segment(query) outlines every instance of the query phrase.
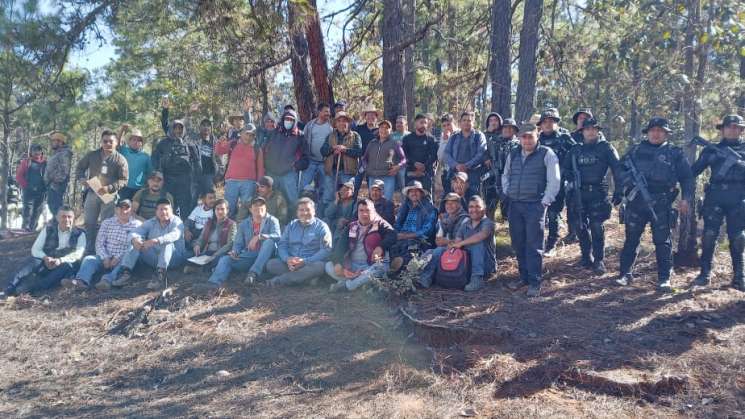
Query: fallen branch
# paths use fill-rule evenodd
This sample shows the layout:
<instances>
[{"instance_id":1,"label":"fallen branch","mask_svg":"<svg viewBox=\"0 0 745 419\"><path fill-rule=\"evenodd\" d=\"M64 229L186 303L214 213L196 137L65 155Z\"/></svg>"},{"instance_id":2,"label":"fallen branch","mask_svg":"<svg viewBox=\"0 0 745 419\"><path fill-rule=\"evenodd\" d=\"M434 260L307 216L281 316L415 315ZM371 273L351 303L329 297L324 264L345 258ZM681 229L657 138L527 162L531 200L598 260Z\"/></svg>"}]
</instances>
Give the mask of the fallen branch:
<instances>
[{"instance_id":1,"label":"fallen branch","mask_svg":"<svg viewBox=\"0 0 745 419\"><path fill-rule=\"evenodd\" d=\"M446 325L428 322L417 319L410 314L401 306L399 310L406 320L407 319L414 328L415 335L421 340L423 340L433 346L448 346L476 341L480 344L489 345L493 345L503 343L511 334L511 330L506 328L483 329L457 325Z\"/></svg>"}]
</instances>

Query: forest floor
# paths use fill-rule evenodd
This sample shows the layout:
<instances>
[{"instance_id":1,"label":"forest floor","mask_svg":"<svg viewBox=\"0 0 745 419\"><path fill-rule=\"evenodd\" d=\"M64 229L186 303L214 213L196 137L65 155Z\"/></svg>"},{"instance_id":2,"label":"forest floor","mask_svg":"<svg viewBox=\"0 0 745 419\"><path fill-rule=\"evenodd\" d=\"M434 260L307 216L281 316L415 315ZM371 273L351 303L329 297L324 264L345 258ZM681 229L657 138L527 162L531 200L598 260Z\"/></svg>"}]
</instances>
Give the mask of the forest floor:
<instances>
[{"instance_id":1,"label":"forest floor","mask_svg":"<svg viewBox=\"0 0 745 419\"><path fill-rule=\"evenodd\" d=\"M726 287L730 277L729 256L719 252L713 289L695 294L686 290L697 270L677 270L673 284L681 290L666 297L655 292L654 255L648 233L640 250L637 282L627 289L611 285L613 274L597 277L576 267L578 245L560 247L557 256L546 260L546 274L542 297L527 300L524 289L511 293L502 284L515 276L515 260L501 247L500 277L476 295L435 289L422 291L406 299L386 298L375 292L328 294L326 283L293 288L244 287L234 278L224 293L213 297L194 291L193 283L207 279L204 274L172 275L173 295L151 307L146 323L120 334L115 331L159 293L145 291L146 274L126 288L108 293L59 289L40 295L11 298L0 305L0 415L7 417L361 417L365 418L492 417L649 417L656 416L736 417L745 415L745 295ZM31 236L0 241L0 269L9 274L29 252ZM623 230L611 225L608 234L608 269L615 270Z\"/></svg>"}]
</instances>

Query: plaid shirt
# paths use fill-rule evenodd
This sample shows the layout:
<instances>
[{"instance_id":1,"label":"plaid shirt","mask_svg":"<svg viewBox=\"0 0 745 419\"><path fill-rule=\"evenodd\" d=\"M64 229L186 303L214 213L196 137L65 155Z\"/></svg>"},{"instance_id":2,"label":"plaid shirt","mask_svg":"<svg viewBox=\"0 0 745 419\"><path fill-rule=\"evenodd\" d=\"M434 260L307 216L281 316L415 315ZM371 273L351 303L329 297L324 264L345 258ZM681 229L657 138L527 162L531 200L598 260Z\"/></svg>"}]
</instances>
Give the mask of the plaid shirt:
<instances>
[{"instance_id":1,"label":"plaid shirt","mask_svg":"<svg viewBox=\"0 0 745 419\"><path fill-rule=\"evenodd\" d=\"M132 231L143 223L132 216L126 224L122 224L118 221L116 215L103 221L100 227L96 240L95 248L97 255L104 259L113 257L114 258L121 259L131 246L129 235Z\"/></svg>"}]
</instances>

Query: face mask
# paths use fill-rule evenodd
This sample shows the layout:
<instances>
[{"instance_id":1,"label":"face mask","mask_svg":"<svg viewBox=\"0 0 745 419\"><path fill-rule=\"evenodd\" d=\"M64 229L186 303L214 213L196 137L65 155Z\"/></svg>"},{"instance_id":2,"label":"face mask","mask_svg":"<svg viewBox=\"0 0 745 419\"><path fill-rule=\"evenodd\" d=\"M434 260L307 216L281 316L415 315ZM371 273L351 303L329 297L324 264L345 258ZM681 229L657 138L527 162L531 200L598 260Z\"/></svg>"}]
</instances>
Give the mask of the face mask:
<instances>
[{"instance_id":1,"label":"face mask","mask_svg":"<svg viewBox=\"0 0 745 419\"><path fill-rule=\"evenodd\" d=\"M284 128L287 130L291 130L294 126L294 122L292 121L284 121Z\"/></svg>"}]
</instances>

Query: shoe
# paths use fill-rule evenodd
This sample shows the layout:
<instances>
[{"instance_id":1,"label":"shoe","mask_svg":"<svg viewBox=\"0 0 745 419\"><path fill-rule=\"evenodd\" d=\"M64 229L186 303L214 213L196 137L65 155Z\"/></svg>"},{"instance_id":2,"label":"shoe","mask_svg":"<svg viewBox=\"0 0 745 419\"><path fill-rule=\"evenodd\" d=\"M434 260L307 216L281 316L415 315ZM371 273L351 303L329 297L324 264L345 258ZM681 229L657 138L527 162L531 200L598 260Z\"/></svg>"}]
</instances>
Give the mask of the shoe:
<instances>
[{"instance_id":1,"label":"shoe","mask_svg":"<svg viewBox=\"0 0 745 419\"><path fill-rule=\"evenodd\" d=\"M575 265L581 268L591 268L593 267L593 263L592 259L588 258L581 258L581 259L577 265Z\"/></svg>"},{"instance_id":2,"label":"shoe","mask_svg":"<svg viewBox=\"0 0 745 419\"><path fill-rule=\"evenodd\" d=\"M131 279L131 271L128 269L124 268L119 274L111 283L110 285L116 287L121 287L127 284ZM98 283L103 282L107 282L102 280Z\"/></svg>"},{"instance_id":3,"label":"shoe","mask_svg":"<svg viewBox=\"0 0 745 419\"><path fill-rule=\"evenodd\" d=\"M735 275L733 278L732 285L733 288L740 291L745 291L745 279L744 277L739 275Z\"/></svg>"},{"instance_id":4,"label":"shoe","mask_svg":"<svg viewBox=\"0 0 745 419\"><path fill-rule=\"evenodd\" d=\"M592 268L594 274L600 276L604 275L606 272L606 268L603 262L604 261L597 261L593 264Z\"/></svg>"},{"instance_id":5,"label":"shoe","mask_svg":"<svg viewBox=\"0 0 745 419\"><path fill-rule=\"evenodd\" d=\"M513 290L511 291L516 291L523 287L527 285L527 283L521 279L514 279L509 281L508 281L506 285L508 289Z\"/></svg>"},{"instance_id":6,"label":"shoe","mask_svg":"<svg viewBox=\"0 0 745 419\"><path fill-rule=\"evenodd\" d=\"M166 284L166 270L162 268L158 268L155 278L148 282L147 288L152 290L156 290L164 288Z\"/></svg>"},{"instance_id":7,"label":"shoe","mask_svg":"<svg viewBox=\"0 0 745 419\"><path fill-rule=\"evenodd\" d=\"M183 272L185 274L191 274L197 272L198 268L198 267L191 265L186 265L185 267L184 265Z\"/></svg>"},{"instance_id":8,"label":"shoe","mask_svg":"<svg viewBox=\"0 0 745 419\"><path fill-rule=\"evenodd\" d=\"M564 244L572 244L578 242L578 238L576 234L577 233L569 233L571 234L567 234L562 240Z\"/></svg>"},{"instance_id":9,"label":"shoe","mask_svg":"<svg viewBox=\"0 0 745 419\"><path fill-rule=\"evenodd\" d=\"M657 287L658 291L665 293L671 293L673 290L671 283L669 279L661 279L658 284Z\"/></svg>"},{"instance_id":10,"label":"shoe","mask_svg":"<svg viewBox=\"0 0 745 419\"><path fill-rule=\"evenodd\" d=\"M615 280L616 284L620 285L621 286L627 286L631 284L633 280L633 276L629 273L625 273L627 274L622 274Z\"/></svg>"},{"instance_id":11,"label":"shoe","mask_svg":"<svg viewBox=\"0 0 745 419\"><path fill-rule=\"evenodd\" d=\"M112 286L110 282L103 278L101 278L101 279L95 286L96 289L102 291L108 290L112 288Z\"/></svg>"},{"instance_id":12,"label":"shoe","mask_svg":"<svg viewBox=\"0 0 745 419\"><path fill-rule=\"evenodd\" d=\"M391 272L395 272L399 271L402 267L404 261L402 257L397 257L393 258L390 264L389 269Z\"/></svg>"},{"instance_id":13,"label":"shoe","mask_svg":"<svg viewBox=\"0 0 745 419\"><path fill-rule=\"evenodd\" d=\"M246 276L244 282L245 285L254 285L258 277L258 276L255 272L251 272L250 270Z\"/></svg>"},{"instance_id":14,"label":"shoe","mask_svg":"<svg viewBox=\"0 0 745 419\"><path fill-rule=\"evenodd\" d=\"M701 272L696 278L692 284L694 288L698 287L699 288L706 288L710 286L710 273L708 272Z\"/></svg>"},{"instance_id":15,"label":"shoe","mask_svg":"<svg viewBox=\"0 0 745 419\"><path fill-rule=\"evenodd\" d=\"M526 293L526 296L530 298L538 297L540 294L540 285L530 285Z\"/></svg>"},{"instance_id":16,"label":"shoe","mask_svg":"<svg viewBox=\"0 0 745 419\"><path fill-rule=\"evenodd\" d=\"M544 257L554 257L556 254L556 250L555 246L545 247L543 254Z\"/></svg>"},{"instance_id":17,"label":"shoe","mask_svg":"<svg viewBox=\"0 0 745 419\"><path fill-rule=\"evenodd\" d=\"M62 287L67 288L82 288L86 287L85 284L81 281L75 278L64 278L60 283Z\"/></svg>"},{"instance_id":18,"label":"shoe","mask_svg":"<svg viewBox=\"0 0 745 419\"><path fill-rule=\"evenodd\" d=\"M328 291L332 293L344 291L347 289L346 286L346 281L338 281L330 286Z\"/></svg>"},{"instance_id":19,"label":"shoe","mask_svg":"<svg viewBox=\"0 0 745 419\"><path fill-rule=\"evenodd\" d=\"M477 291L478 290L484 287L482 276L476 275L475 275L470 278L470 280L466 286L464 287L464 291L469 292Z\"/></svg>"}]
</instances>

